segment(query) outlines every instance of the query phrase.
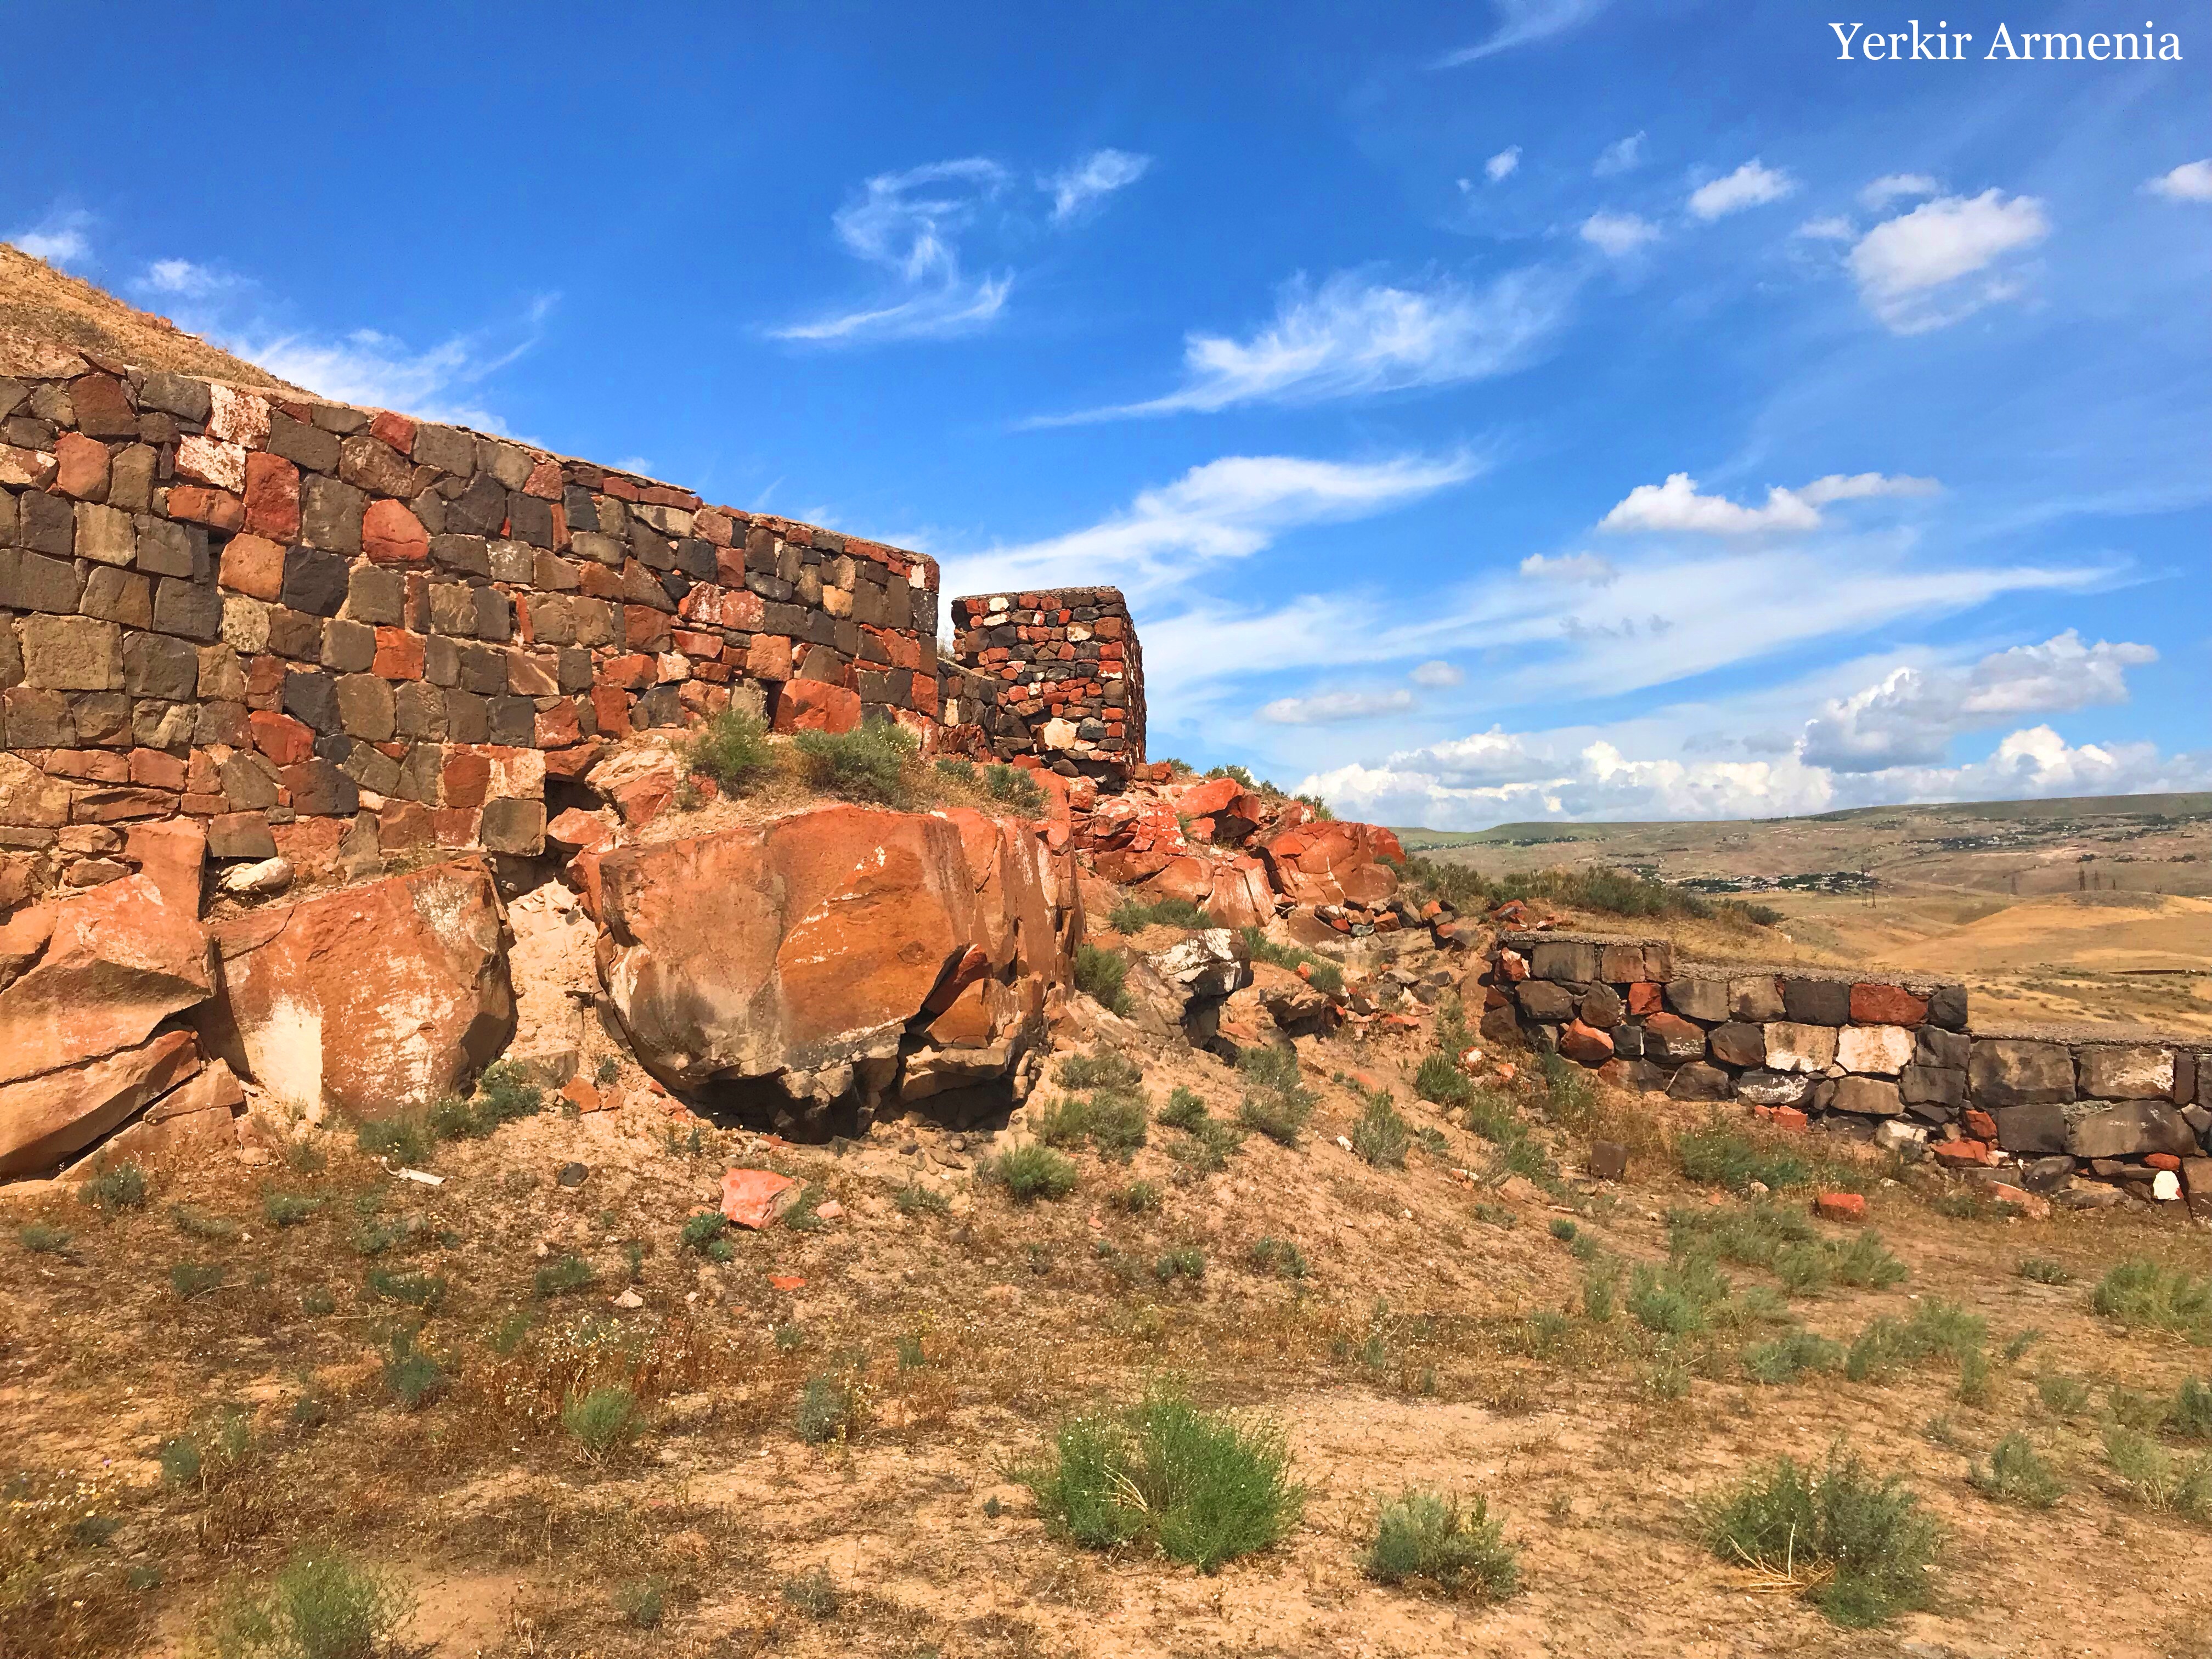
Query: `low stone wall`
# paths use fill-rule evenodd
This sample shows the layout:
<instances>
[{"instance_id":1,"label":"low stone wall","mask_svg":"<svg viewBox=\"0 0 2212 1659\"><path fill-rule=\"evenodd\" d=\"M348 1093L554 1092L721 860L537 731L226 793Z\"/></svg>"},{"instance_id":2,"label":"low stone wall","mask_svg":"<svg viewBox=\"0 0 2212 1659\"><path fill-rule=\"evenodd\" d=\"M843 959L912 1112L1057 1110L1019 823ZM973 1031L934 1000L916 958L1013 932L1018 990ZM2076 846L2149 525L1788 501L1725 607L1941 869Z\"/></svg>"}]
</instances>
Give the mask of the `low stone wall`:
<instances>
[{"instance_id":1,"label":"low stone wall","mask_svg":"<svg viewBox=\"0 0 2212 1659\"><path fill-rule=\"evenodd\" d=\"M1965 986L1938 979L1680 962L1666 940L1533 933L1501 934L1486 975L1485 1033L1494 1040L1515 1031L1625 1087L1704 1102L1736 1099L1793 1123L1819 1118L1961 1169L2013 1167L2027 1189L2063 1193L2075 1202L2097 1204L2100 1192L2191 1203L2212 1216L2212 1042L2125 1028L1971 1027ZM2077 1176L2113 1186L2075 1185Z\"/></svg>"},{"instance_id":2,"label":"low stone wall","mask_svg":"<svg viewBox=\"0 0 2212 1659\"><path fill-rule=\"evenodd\" d=\"M90 359L65 347L0 346L0 909L55 887L97 885L141 868L127 827L168 818L204 826L211 857L286 856L309 872L379 846L539 850L548 783L581 776L611 739L748 702L782 728L849 728L871 711L933 732L938 717L938 571L931 559L816 527L705 503L690 491L454 427Z\"/></svg>"},{"instance_id":3,"label":"low stone wall","mask_svg":"<svg viewBox=\"0 0 2212 1659\"><path fill-rule=\"evenodd\" d=\"M1140 645L1121 592L1112 587L1079 587L957 599L951 602L956 665L998 686L995 706L1002 723L990 736L992 751L1002 761L1030 756L1066 776L1085 775L1119 783L1146 758L1146 711Z\"/></svg>"}]
</instances>

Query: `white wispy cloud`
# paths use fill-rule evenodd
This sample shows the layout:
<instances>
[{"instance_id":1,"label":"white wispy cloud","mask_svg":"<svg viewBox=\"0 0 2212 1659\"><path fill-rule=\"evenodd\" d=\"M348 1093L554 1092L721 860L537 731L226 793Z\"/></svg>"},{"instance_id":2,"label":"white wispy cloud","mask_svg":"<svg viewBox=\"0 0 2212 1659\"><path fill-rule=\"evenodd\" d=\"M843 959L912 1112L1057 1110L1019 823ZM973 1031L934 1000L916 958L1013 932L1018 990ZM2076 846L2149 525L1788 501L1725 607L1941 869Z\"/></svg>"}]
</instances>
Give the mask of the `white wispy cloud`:
<instances>
[{"instance_id":1,"label":"white wispy cloud","mask_svg":"<svg viewBox=\"0 0 2212 1659\"><path fill-rule=\"evenodd\" d=\"M1050 217L1055 224L1065 223L1080 216L1095 204L1140 179L1152 166L1152 156L1106 147L1094 151L1040 180L1040 186L1053 197Z\"/></svg>"},{"instance_id":2,"label":"white wispy cloud","mask_svg":"<svg viewBox=\"0 0 2212 1659\"><path fill-rule=\"evenodd\" d=\"M953 595L1055 586L1073 581L1115 583L1132 593L1157 597L1188 586L1204 565L1249 556L1269 545L1279 535L1301 526L1357 520L1400 507L1476 476L1483 464L1469 452L1441 455L1405 454L1360 464L1279 456L1228 457L1193 468L1173 483L1139 494L1129 507L1092 526L1044 540L945 558L942 591Z\"/></svg>"},{"instance_id":3,"label":"white wispy cloud","mask_svg":"<svg viewBox=\"0 0 2212 1659\"><path fill-rule=\"evenodd\" d=\"M38 221L9 234L4 240L22 252L62 270L82 264L88 259L92 250L90 233L94 222L92 214L82 210L56 208Z\"/></svg>"},{"instance_id":4,"label":"white wispy cloud","mask_svg":"<svg viewBox=\"0 0 2212 1659\"><path fill-rule=\"evenodd\" d=\"M884 301L770 331L774 338L821 343L954 335L987 325L1003 309L1013 283L1011 271L971 276L963 271L958 249L959 239L1010 181L1006 169L985 157L966 157L873 177L866 180L858 198L839 210L833 221L839 239L852 254L885 272L893 288Z\"/></svg>"},{"instance_id":5,"label":"white wispy cloud","mask_svg":"<svg viewBox=\"0 0 2212 1659\"><path fill-rule=\"evenodd\" d=\"M137 286L150 294L202 301L245 285L241 278L180 258L155 260L147 268Z\"/></svg>"},{"instance_id":6,"label":"white wispy cloud","mask_svg":"<svg viewBox=\"0 0 2212 1659\"><path fill-rule=\"evenodd\" d=\"M1876 178L1859 191L1859 200L1869 211L1881 212L1898 199L1935 196L1942 193L1940 182L1929 175L1915 173L1893 173Z\"/></svg>"},{"instance_id":7,"label":"white wispy cloud","mask_svg":"<svg viewBox=\"0 0 2212 1659\"><path fill-rule=\"evenodd\" d=\"M1616 141L1601 150L1592 167L1593 175L1601 178L1614 176L1633 170L1644 163L1646 141L1646 132L1639 131Z\"/></svg>"},{"instance_id":8,"label":"white wispy cloud","mask_svg":"<svg viewBox=\"0 0 2212 1659\"><path fill-rule=\"evenodd\" d=\"M1691 214L1700 221L1711 222L1729 215L1783 199L1796 191L1797 182L1785 171L1767 168L1755 157L1729 174L1704 184L1691 193L1686 204Z\"/></svg>"},{"instance_id":9,"label":"white wispy cloud","mask_svg":"<svg viewBox=\"0 0 2212 1659\"><path fill-rule=\"evenodd\" d=\"M2120 704L2128 700L2125 670L2157 661L2158 653L2148 645L2100 641L2085 646L2075 629L2069 629L2046 641L1990 654L1965 672L1904 665L1850 696L1830 701L1806 726L1800 751L1808 763L1838 771L1873 771L1902 764L1940 763L1957 734L2026 715Z\"/></svg>"},{"instance_id":10,"label":"white wispy cloud","mask_svg":"<svg viewBox=\"0 0 2212 1659\"><path fill-rule=\"evenodd\" d=\"M1401 286L1340 272L1315 287L1301 276L1284 284L1273 319L1246 339L1194 332L1185 338L1184 386L1165 396L1144 402L1038 419L1031 424L1051 425L1187 411L1212 411L1249 403L1304 403L1463 382L1504 374L1524 365L1563 325L1574 290L1571 276L1534 266L1475 288L1446 277L1416 286Z\"/></svg>"},{"instance_id":11,"label":"white wispy cloud","mask_svg":"<svg viewBox=\"0 0 2212 1659\"><path fill-rule=\"evenodd\" d=\"M1434 659L1417 665L1407 676L1417 684L1429 689L1445 689L1462 684L1465 678L1464 672L1455 665L1442 659Z\"/></svg>"},{"instance_id":12,"label":"white wispy cloud","mask_svg":"<svg viewBox=\"0 0 2212 1659\"><path fill-rule=\"evenodd\" d=\"M2040 200L1991 188L1975 197L1940 197L1873 227L1853 247L1848 259L1863 301L1869 311L1894 333L1911 335L1948 325L2019 291L2017 282L1999 272L1980 276L2005 257L2041 243L2051 228Z\"/></svg>"},{"instance_id":13,"label":"white wispy cloud","mask_svg":"<svg viewBox=\"0 0 2212 1659\"><path fill-rule=\"evenodd\" d=\"M1923 496L1937 493L1941 487L1932 479L1878 474L1829 475L1796 489L1771 486L1764 506L1749 507L1721 496L1699 495L1695 480L1686 472L1670 473L1662 485L1638 484L1601 520L1598 528L1607 532L1742 535L1780 532L1810 532L1822 527L1820 507L1836 501L1866 498Z\"/></svg>"},{"instance_id":14,"label":"white wispy cloud","mask_svg":"<svg viewBox=\"0 0 2212 1659\"><path fill-rule=\"evenodd\" d=\"M1271 724L1297 726L1347 723L1410 709L1415 702L1411 693L1401 688L1378 691L1346 690L1274 699L1257 710L1257 719Z\"/></svg>"},{"instance_id":15,"label":"white wispy cloud","mask_svg":"<svg viewBox=\"0 0 2212 1659\"><path fill-rule=\"evenodd\" d=\"M1658 239L1662 233L1657 226L1635 214L1601 210L1589 216L1581 225L1578 233L1582 239L1611 257L1619 258L1631 253Z\"/></svg>"},{"instance_id":16,"label":"white wispy cloud","mask_svg":"<svg viewBox=\"0 0 2212 1659\"><path fill-rule=\"evenodd\" d=\"M2212 158L2182 164L2148 182L2144 188L2153 193L2172 200L2195 202L2212 202Z\"/></svg>"},{"instance_id":17,"label":"white wispy cloud","mask_svg":"<svg viewBox=\"0 0 2212 1659\"><path fill-rule=\"evenodd\" d=\"M1514 145L1492 155L1485 162L1484 173L1491 183L1499 182L1510 176L1518 168L1522 152L1521 146Z\"/></svg>"},{"instance_id":18,"label":"white wispy cloud","mask_svg":"<svg viewBox=\"0 0 2212 1659\"><path fill-rule=\"evenodd\" d=\"M1531 554L1520 562L1519 571L1524 577L1601 586L1615 580L1619 574L1614 566L1602 556L1585 552L1552 556Z\"/></svg>"},{"instance_id":19,"label":"white wispy cloud","mask_svg":"<svg viewBox=\"0 0 2212 1659\"><path fill-rule=\"evenodd\" d=\"M1806 221L1793 232L1794 236L1819 240L1852 240L1857 236L1856 227L1850 218L1839 216L1820 216Z\"/></svg>"},{"instance_id":20,"label":"white wispy cloud","mask_svg":"<svg viewBox=\"0 0 2212 1659\"><path fill-rule=\"evenodd\" d=\"M1453 68L1562 33L1589 20L1603 9L1608 0L1492 0L1499 19L1497 32L1480 44L1452 52L1437 59L1433 68Z\"/></svg>"}]
</instances>

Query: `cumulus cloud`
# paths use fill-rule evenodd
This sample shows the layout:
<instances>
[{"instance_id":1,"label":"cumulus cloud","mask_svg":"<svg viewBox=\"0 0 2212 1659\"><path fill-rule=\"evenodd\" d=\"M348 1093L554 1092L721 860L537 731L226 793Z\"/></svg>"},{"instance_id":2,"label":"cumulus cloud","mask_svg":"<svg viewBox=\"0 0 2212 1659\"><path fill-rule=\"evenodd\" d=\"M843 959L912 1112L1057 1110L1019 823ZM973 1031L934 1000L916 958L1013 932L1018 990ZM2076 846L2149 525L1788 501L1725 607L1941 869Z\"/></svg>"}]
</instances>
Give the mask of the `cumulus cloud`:
<instances>
[{"instance_id":1,"label":"cumulus cloud","mask_svg":"<svg viewBox=\"0 0 2212 1659\"><path fill-rule=\"evenodd\" d=\"M2016 281L1990 269L2006 257L2041 243L2051 228L2040 200L1990 189L1976 197L1940 197L1871 228L1852 249L1848 259L1863 303L1892 332L1910 335L1946 326L2019 291Z\"/></svg>"},{"instance_id":2,"label":"cumulus cloud","mask_svg":"<svg viewBox=\"0 0 2212 1659\"><path fill-rule=\"evenodd\" d=\"M1513 173L1519 167L1522 153L1521 146L1515 145L1490 157L1485 163L1484 171L1486 177L1492 183L1500 182Z\"/></svg>"},{"instance_id":3,"label":"cumulus cloud","mask_svg":"<svg viewBox=\"0 0 2212 1659\"><path fill-rule=\"evenodd\" d=\"M1051 217L1055 224L1068 222L1108 196L1138 181L1149 168L1152 158L1147 155L1109 148L1098 149L1038 182L1053 198Z\"/></svg>"},{"instance_id":4,"label":"cumulus cloud","mask_svg":"<svg viewBox=\"0 0 2212 1659\"><path fill-rule=\"evenodd\" d=\"M1938 195L1941 190L1940 183L1929 175L1913 173L1893 173L1874 179L1859 191L1859 200L1869 211L1881 212L1896 200Z\"/></svg>"},{"instance_id":5,"label":"cumulus cloud","mask_svg":"<svg viewBox=\"0 0 2212 1659\"><path fill-rule=\"evenodd\" d=\"M21 251L61 270L82 265L91 255L90 233L94 217L85 210L56 209L40 221L9 234L3 239Z\"/></svg>"},{"instance_id":6,"label":"cumulus cloud","mask_svg":"<svg viewBox=\"0 0 2212 1659\"><path fill-rule=\"evenodd\" d=\"M1618 175L1632 170L1644 164L1646 134L1641 130L1606 147L1593 163L1592 174L1601 178Z\"/></svg>"},{"instance_id":7,"label":"cumulus cloud","mask_svg":"<svg viewBox=\"0 0 2212 1659\"><path fill-rule=\"evenodd\" d=\"M1527 363L1564 322L1571 296L1571 282L1557 273L1530 267L1475 289L1446 277L1407 288L1339 272L1316 288L1301 276L1284 285L1273 320L1245 340L1194 332L1186 338L1182 387L1146 402L1042 419L1035 424L1057 424L1187 411L1212 411L1249 403L1303 403L1463 382L1505 374Z\"/></svg>"},{"instance_id":8,"label":"cumulus cloud","mask_svg":"<svg viewBox=\"0 0 2212 1659\"><path fill-rule=\"evenodd\" d=\"M1455 686L1464 682L1465 675L1462 669L1446 660L1434 659L1419 664L1409 672L1409 678L1418 684L1431 689L1443 689Z\"/></svg>"},{"instance_id":9,"label":"cumulus cloud","mask_svg":"<svg viewBox=\"0 0 2212 1659\"><path fill-rule=\"evenodd\" d=\"M1609 256L1616 258L1625 257L1659 238L1661 233L1657 226L1635 214L1600 211L1585 219L1578 229L1581 238Z\"/></svg>"},{"instance_id":10,"label":"cumulus cloud","mask_svg":"<svg viewBox=\"0 0 2212 1659\"><path fill-rule=\"evenodd\" d=\"M1482 43L1447 53L1432 66L1439 69L1455 67L1562 33L1589 20L1603 9L1608 0L1492 0L1500 21L1497 32Z\"/></svg>"},{"instance_id":11,"label":"cumulus cloud","mask_svg":"<svg viewBox=\"0 0 2212 1659\"><path fill-rule=\"evenodd\" d=\"M1279 535L1298 526L1356 520L1405 505L1475 476L1482 465L1473 454L1462 452L1442 455L1406 454L1364 464L1277 456L1228 457L1193 468L1172 484L1141 493L1128 508L1085 528L1048 539L945 559L944 592L958 594L1055 586L1067 580L1113 581L1136 593L1160 594L1186 584L1201 564L1245 557L1265 548Z\"/></svg>"},{"instance_id":12,"label":"cumulus cloud","mask_svg":"<svg viewBox=\"0 0 2212 1659\"><path fill-rule=\"evenodd\" d=\"M1686 473L1673 473L1661 485L1638 485L1600 521L1599 529L1616 532L1685 532L1727 535L1814 531L1823 525L1820 507L1835 501L1881 496L1920 496L1936 493L1940 487L1934 479L1877 474L1828 475L1796 489L1771 486L1765 506L1747 507L1721 496L1699 495L1695 480Z\"/></svg>"},{"instance_id":13,"label":"cumulus cloud","mask_svg":"<svg viewBox=\"0 0 2212 1659\"><path fill-rule=\"evenodd\" d=\"M2183 164L2149 181L2145 187L2149 191L2172 200L2195 202L2212 202L2212 158Z\"/></svg>"},{"instance_id":14,"label":"cumulus cloud","mask_svg":"<svg viewBox=\"0 0 2212 1659\"><path fill-rule=\"evenodd\" d=\"M1548 556L1531 553L1520 562L1519 570L1524 577L1601 586L1612 583L1619 574L1614 566L1602 556L1586 552L1566 555Z\"/></svg>"},{"instance_id":15,"label":"cumulus cloud","mask_svg":"<svg viewBox=\"0 0 2212 1659\"><path fill-rule=\"evenodd\" d=\"M2128 701L2125 670L2157 660L2154 647L2129 642L2083 644L2075 630L2069 629L2041 643L1990 654L1965 673L1904 666L1849 697L1830 701L1806 726L1801 750L1808 763L1838 771L1871 772L1903 764L1929 764L1942 761L1956 734L2025 715L2119 704Z\"/></svg>"},{"instance_id":16,"label":"cumulus cloud","mask_svg":"<svg viewBox=\"0 0 2212 1659\"><path fill-rule=\"evenodd\" d=\"M1686 204L1692 216L1709 222L1726 216L1782 199L1796 191L1797 182L1785 171L1766 168L1755 158L1724 177L1711 180L1692 191Z\"/></svg>"},{"instance_id":17,"label":"cumulus cloud","mask_svg":"<svg viewBox=\"0 0 2212 1659\"><path fill-rule=\"evenodd\" d=\"M1267 702L1258 710L1258 718L1267 723L1297 726L1342 723L1370 719L1413 708L1414 700L1411 693L1401 688L1384 691L1339 691L1304 697L1283 697Z\"/></svg>"}]
</instances>

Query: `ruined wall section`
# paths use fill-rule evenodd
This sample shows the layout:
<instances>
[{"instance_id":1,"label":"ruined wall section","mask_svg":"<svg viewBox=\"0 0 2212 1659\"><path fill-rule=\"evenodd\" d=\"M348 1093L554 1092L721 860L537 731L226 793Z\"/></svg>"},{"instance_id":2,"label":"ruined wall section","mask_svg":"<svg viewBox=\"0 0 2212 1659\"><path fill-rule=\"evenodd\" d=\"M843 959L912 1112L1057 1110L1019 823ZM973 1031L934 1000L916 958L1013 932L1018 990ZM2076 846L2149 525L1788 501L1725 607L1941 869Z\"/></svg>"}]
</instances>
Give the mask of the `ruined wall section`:
<instances>
[{"instance_id":1,"label":"ruined wall section","mask_svg":"<svg viewBox=\"0 0 2212 1659\"><path fill-rule=\"evenodd\" d=\"M950 608L956 666L995 685L994 729L987 734L990 750L1001 761L1030 757L1066 776L1085 775L1117 784L1146 759L1146 711L1141 648L1123 596L1113 587L1073 587L956 599Z\"/></svg>"},{"instance_id":2,"label":"ruined wall section","mask_svg":"<svg viewBox=\"0 0 2212 1659\"><path fill-rule=\"evenodd\" d=\"M132 872L127 830L158 819L204 826L211 857L284 855L308 872L331 866L341 845L540 850L548 785L581 776L615 738L748 702L783 728L847 729L872 712L930 732L938 717L938 570L929 558L792 521L708 504L689 490L451 426L88 358L71 349L9 341L0 352L0 908L55 885L89 886Z\"/></svg>"}]
</instances>

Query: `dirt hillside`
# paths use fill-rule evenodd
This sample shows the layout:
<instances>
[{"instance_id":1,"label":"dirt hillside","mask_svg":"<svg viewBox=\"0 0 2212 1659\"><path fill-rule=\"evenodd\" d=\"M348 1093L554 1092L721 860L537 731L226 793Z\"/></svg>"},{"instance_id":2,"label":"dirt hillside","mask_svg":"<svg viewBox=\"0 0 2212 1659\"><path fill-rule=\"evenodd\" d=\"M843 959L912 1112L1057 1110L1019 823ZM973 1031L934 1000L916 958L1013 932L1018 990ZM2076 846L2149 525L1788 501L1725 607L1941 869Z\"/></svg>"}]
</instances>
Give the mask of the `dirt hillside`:
<instances>
[{"instance_id":1,"label":"dirt hillside","mask_svg":"<svg viewBox=\"0 0 2212 1659\"><path fill-rule=\"evenodd\" d=\"M87 349L137 367L206 376L230 381L297 390L257 367L179 329L167 319L140 310L91 283L66 274L9 245L0 242L0 331Z\"/></svg>"}]
</instances>

